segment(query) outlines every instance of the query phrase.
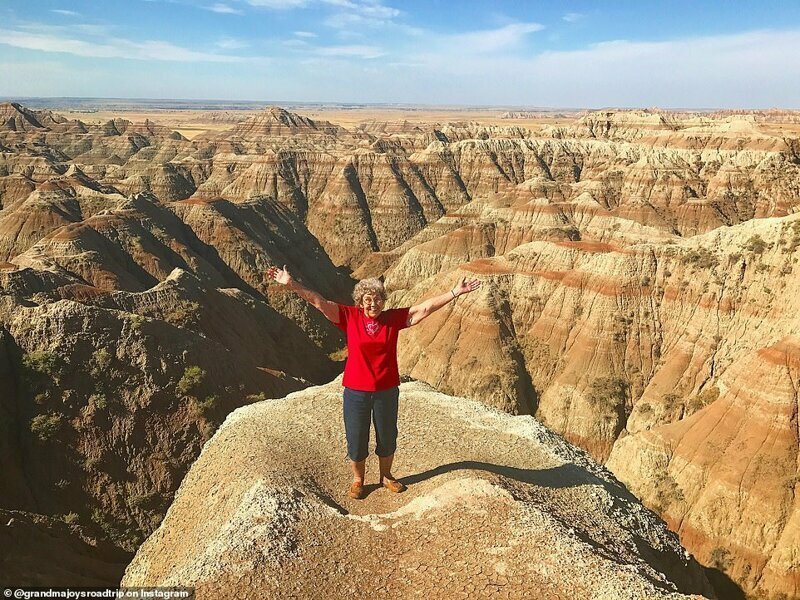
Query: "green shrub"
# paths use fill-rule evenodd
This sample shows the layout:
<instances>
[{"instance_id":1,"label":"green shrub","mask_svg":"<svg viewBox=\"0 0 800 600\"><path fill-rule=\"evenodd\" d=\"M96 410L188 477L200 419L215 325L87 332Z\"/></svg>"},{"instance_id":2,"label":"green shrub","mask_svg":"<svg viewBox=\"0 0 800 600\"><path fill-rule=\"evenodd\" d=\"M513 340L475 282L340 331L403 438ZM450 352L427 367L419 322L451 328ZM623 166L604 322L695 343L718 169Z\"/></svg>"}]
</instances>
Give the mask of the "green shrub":
<instances>
[{"instance_id":1,"label":"green shrub","mask_svg":"<svg viewBox=\"0 0 800 600\"><path fill-rule=\"evenodd\" d=\"M31 420L30 425L31 433L41 441L45 442L56 436L63 426L65 422L64 417L60 414L51 412L43 415L38 415Z\"/></svg>"},{"instance_id":2,"label":"green shrub","mask_svg":"<svg viewBox=\"0 0 800 600\"><path fill-rule=\"evenodd\" d=\"M691 264L701 268L710 268L714 267L719 263L716 257L710 250L701 247L699 250L691 250L681 257L681 262L684 264Z\"/></svg>"},{"instance_id":3,"label":"green shrub","mask_svg":"<svg viewBox=\"0 0 800 600\"><path fill-rule=\"evenodd\" d=\"M719 397L720 391L715 385L704 390L700 393L690 398L686 403L686 415L688 416L700 410L714 401Z\"/></svg>"},{"instance_id":4,"label":"green shrub","mask_svg":"<svg viewBox=\"0 0 800 600\"><path fill-rule=\"evenodd\" d=\"M198 320L198 314L201 307L199 303L189 301L174 308L165 314L164 315L164 320L174 325L180 326L196 324Z\"/></svg>"},{"instance_id":5,"label":"green shrub","mask_svg":"<svg viewBox=\"0 0 800 600\"><path fill-rule=\"evenodd\" d=\"M63 522L68 525L72 525L77 524L79 520L79 516L75 512L71 512L66 514L62 518Z\"/></svg>"},{"instance_id":6,"label":"green shrub","mask_svg":"<svg viewBox=\"0 0 800 600\"><path fill-rule=\"evenodd\" d=\"M99 411L105 410L107 407L107 401L105 395L102 393L95 393L90 396L88 400L90 405L94 410Z\"/></svg>"},{"instance_id":7,"label":"green shrub","mask_svg":"<svg viewBox=\"0 0 800 600\"><path fill-rule=\"evenodd\" d=\"M102 525L106 524L106 518L105 514L101 509L97 508L93 508L91 512L91 520L95 523L102 526Z\"/></svg>"},{"instance_id":8,"label":"green shrub","mask_svg":"<svg viewBox=\"0 0 800 600\"><path fill-rule=\"evenodd\" d=\"M217 396L212 395L207 397L202 401L194 399L194 404L196 408L203 417L209 417L214 411L218 405L218 400Z\"/></svg>"},{"instance_id":9,"label":"green shrub","mask_svg":"<svg viewBox=\"0 0 800 600\"><path fill-rule=\"evenodd\" d=\"M142 316L134 313L129 316L130 325L133 331L139 331L143 322L145 321L145 318Z\"/></svg>"},{"instance_id":10,"label":"green shrub","mask_svg":"<svg viewBox=\"0 0 800 600\"><path fill-rule=\"evenodd\" d=\"M59 361L57 356L53 353L45 351L34 351L23 355L22 362L24 367L30 374L34 374L42 376L53 377L57 375L59 370Z\"/></svg>"},{"instance_id":11,"label":"green shrub","mask_svg":"<svg viewBox=\"0 0 800 600\"><path fill-rule=\"evenodd\" d=\"M257 394L251 394L246 397L247 402L253 403L267 400L267 395L263 392L261 392Z\"/></svg>"},{"instance_id":12,"label":"green shrub","mask_svg":"<svg viewBox=\"0 0 800 600\"><path fill-rule=\"evenodd\" d=\"M201 384L206 375L206 372L198 366L191 366L186 368L182 377L179 381L176 388L181 395L186 395L196 390Z\"/></svg>"},{"instance_id":13,"label":"green shrub","mask_svg":"<svg viewBox=\"0 0 800 600\"><path fill-rule=\"evenodd\" d=\"M762 239L760 235L757 234L750 237L745 244L745 249L756 254L762 254L764 250L769 248L772 246Z\"/></svg>"},{"instance_id":14,"label":"green shrub","mask_svg":"<svg viewBox=\"0 0 800 600\"><path fill-rule=\"evenodd\" d=\"M96 378L100 378L106 375L107 371L111 364L112 360L111 355L106 348L101 348L93 353L93 362L94 364L91 371L92 376Z\"/></svg>"},{"instance_id":15,"label":"green shrub","mask_svg":"<svg viewBox=\"0 0 800 600\"><path fill-rule=\"evenodd\" d=\"M614 411L624 404L627 396L627 392L629 385L627 381L618 377L601 377L594 380L588 390L588 400L591 405L607 412Z\"/></svg>"}]
</instances>

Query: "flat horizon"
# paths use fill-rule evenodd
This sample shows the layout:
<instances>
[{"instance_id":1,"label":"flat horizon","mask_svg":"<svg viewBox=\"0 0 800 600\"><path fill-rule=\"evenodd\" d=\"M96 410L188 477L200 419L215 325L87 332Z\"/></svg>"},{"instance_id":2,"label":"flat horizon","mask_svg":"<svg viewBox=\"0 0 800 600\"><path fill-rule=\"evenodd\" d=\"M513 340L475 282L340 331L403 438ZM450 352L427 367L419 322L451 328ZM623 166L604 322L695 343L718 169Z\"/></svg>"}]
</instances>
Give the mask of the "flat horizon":
<instances>
[{"instance_id":1,"label":"flat horizon","mask_svg":"<svg viewBox=\"0 0 800 600\"><path fill-rule=\"evenodd\" d=\"M274 100L232 100L209 98L183 98L80 96L0 96L0 102L16 102L22 104L33 102L55 104L60 101L89 104L93 103L116 103L125 102L135 104L195 104L218 105L218 110L247 110L265 106L322 108L329 107L358 109L359 108L412 109L416 108L432 110L497 110L538 112L569 111L628 110L679 112L748 111L746 112L771 111L800 112L800 108L777 106L764 107L680 106L652 106L630 105L608 106L604 105L588 106L555 106L499 104L470 104L383 102ZM209 107L197 107L184 110L203 109Z\"/></svg>"}]
</instances>

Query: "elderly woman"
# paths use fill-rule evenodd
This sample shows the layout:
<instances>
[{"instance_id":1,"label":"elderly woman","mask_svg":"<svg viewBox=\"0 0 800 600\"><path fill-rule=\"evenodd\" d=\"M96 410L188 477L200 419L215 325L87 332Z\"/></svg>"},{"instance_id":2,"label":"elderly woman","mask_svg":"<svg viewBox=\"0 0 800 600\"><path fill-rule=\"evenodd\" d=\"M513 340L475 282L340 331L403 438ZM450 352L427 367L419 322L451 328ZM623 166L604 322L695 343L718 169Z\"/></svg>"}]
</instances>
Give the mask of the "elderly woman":
<instances>
[{"instance_id":1,"label":"elderly woman","mask_svg":"<svg viewBox=\"0 0 800 600\"><path fill-rule=\"evenodd\" d=\"M386 291L380 279L368 279L358 282L353 292L354 306L342 305L327 300L318 293L306 288L294 280L285 268L271 267L267 273L270 278L286 286L323 313L325 317L346 333L348 355L344 371L344 419L348 456L351 462L353 481L347 496L362 500L366 495L364 485L365 469L370 431L370 419L374 423L376 434L376 453L379 458L380 484L395 493L403 491L406 487L393 476L391 470L396 449L399 388L400 381L397 360L397 344L399 331L417 324L434 312L463 294L479 289L480 281L464 279L452 289L414 306L384 310Z\"/></svg>"}]
</instances>

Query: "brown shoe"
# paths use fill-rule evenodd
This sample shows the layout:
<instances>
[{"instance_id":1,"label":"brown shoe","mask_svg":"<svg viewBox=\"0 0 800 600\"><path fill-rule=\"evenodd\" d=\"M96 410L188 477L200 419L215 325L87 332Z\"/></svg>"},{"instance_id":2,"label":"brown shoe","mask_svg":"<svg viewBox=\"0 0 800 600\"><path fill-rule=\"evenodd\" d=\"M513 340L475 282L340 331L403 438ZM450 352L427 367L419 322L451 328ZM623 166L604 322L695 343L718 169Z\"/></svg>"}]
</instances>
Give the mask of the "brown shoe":
<instances>
[{"instance_id":1,"label":"brown shoe","mask_svg":"<svg viewBox=\"0 0 800 600\"><path fill-rule=\"evenodd\" d=\"M399 493L404 491L407 489L406 486L399 481L392 479L383 479L383 486L389 490L394 493Z\"/></svg>"},{"instance_id":2,"label":"brown shoe","mask_svg":"<svg viewBox=\"0 0 800 600\"><path fill-rule=\"evenodd\" d=\"M362 483L358 482L353 482L350 487L347 493L348 497L355 499L363 499L366 495L366 491Z\"/></svg>"}]
</instances>

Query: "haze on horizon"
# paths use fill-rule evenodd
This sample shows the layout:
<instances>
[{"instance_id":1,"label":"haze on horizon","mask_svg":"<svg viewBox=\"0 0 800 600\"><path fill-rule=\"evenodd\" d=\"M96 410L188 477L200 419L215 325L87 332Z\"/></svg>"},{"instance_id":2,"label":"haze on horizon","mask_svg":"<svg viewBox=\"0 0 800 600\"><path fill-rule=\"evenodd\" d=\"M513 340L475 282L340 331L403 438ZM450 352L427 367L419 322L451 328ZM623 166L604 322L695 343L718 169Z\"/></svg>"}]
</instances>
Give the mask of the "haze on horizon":
<instances>
[{"instance_id":1,"label":"haze on horizon","mask_svg":"<svg viewBox=\"0 0 800 600\"><path fill-rule=\"evenodd\" d=\"M612 106L657 106L665 108L800 108L800 64L790 58L800 53L800 4L787 2L690 2L650 3L618 2L608 6L588 1L567 2L559 5L479 1L471 2L364 0L132 0L126 2L36 0L0 8L0 62L4 75L0 84L0 97L55 97L160 98L281 101L573 107Z\"/></svg>"}]
</instances>

